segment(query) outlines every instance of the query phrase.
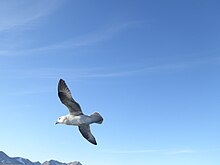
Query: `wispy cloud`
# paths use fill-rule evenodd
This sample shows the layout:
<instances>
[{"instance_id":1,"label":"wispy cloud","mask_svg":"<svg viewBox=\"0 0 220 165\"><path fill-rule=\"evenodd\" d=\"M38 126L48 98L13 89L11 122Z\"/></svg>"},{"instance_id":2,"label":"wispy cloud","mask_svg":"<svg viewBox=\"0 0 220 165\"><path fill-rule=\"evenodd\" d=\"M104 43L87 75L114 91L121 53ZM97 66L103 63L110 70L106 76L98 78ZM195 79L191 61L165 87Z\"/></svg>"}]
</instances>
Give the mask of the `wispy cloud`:
<instances>
[{"instance_id":1,"label":"wispy cloud","mask_svg":"<svg viewBox=\"0 0 220 165\"><path fill-rule=\"evenodd\" d=\"M172 155L183 154L188 154L200 152L198 150L194 150L186 149L178 150L162 149L144 149L142 150L104 150L104 152L114 154L143 154L147 153L160 154L168 154Z\"/></svg>"},{"instance_id":2,"label":"wispy cloud","mask_svg":"<svg viewBox=\"0 0 220 165\"><path fill-rule=\"evenodd\" d=\"M8 49L3 49L0 51L0 55L5 56L27 55L33 55L45 53L53 51L63 50L70 49L76 49L81 48L86 46L90 46L94 44L98 43L111 39L119 34L125 30L129 29L129 28L137 26L139 22L134 22L129 22L119 23L117 24L103 27L103 28L88 34L84 34L79 36L75 36L74 38L68 39L55 43L53 43L38 47L26 47L22 49L14 49L16 50Z\"/></svg>"},{"instance_id":3,"label":"wispy cloud","mask_svg":"<svg viewBox=\"0 0 220 165\"><path fill-rule=\"evenodd\" d=\"M44 89L35 89L37 88L33 89L34 88L19 90L9 91L6 95L18 97L19 96L20 98L20 96L35 95L47 93L49 93L53 91L53 89L49 89L49 86L47 90L46 88Z\"/></svg>"},{"instance_id":4,"label":"wispy cloud","mask_svg":"<svg viewBox=\"0 0 220 165\"><path fill-rule=\"evenodd\" d=\"M1 1L0 4L0 16L1 14L0 21L0 32L8 30L12 30L15 28L19 27L23 27L27 28L27 25L36 20L50 13L60 5L60 3L58 0L54 0L54 1L49 0L27 1L21 0L19 1L13 0L11 1Z\"/></svg>"},{"instance_id":5,"label":"wispy cloud","mask_svg":"<svg viewBox=\"0 0 220 165\"><path fill-rule=\"evenodd\" d=\"M219 148L215 149L191 149L187 148L189 149L148 149L132 150L104 150L103 152L111 154L153 154L164 155L168 155L172 156L179 155L191 154L206 153L220 151L220 149Z\"/></svg>"},{"instance_id":6,"label":"wispy cloud","mask_svg":"<svg viewBox=\"0 0 220 165\"><path fill-rule=\"evenodd\" d=\"M160 150L146 149L144 150L104 150L103 152L114 154L128 154L143 153L151 153L160 152Z\"/></svg>"},{"instance_id":7,"label":"wispy cloud","mask_svg":"<svg viewBox=\"0 0 220 165\"><path fill-rule=\"evenodd\" d=\"M7 69L6 73L4 67L1 67L1 71L0 72L4 77L16 79L29 78L57 79L61 77L70 79L74 79L97 78L119 78L137 76L145 76L155 74L162 74L172 72L177 72L189 69L193 69L202 66L209 64L212 64L218 60L219 62L219 59L214 58L209 60L203 59L204 60L199 59L192 61L179 62L163 64L160 64L152 66L145 66L141 67L136 65L137 66L116 66L112 67L110 66L102 67L74 68L69 68L59 67L55 68L51 67L50 68L46 68L40 67L42 68L22 69Z\"/></svg>"},{"instance_id":8,"label":"wispy cloud","mask_svg":"<svg viewBox=\"0 0 220 165\"><path fill-rule=\"evenodd\" d=\"M55 11L55 10L61 6L64 1L54 0L44 0L32 1L18 0L20 1L13 0L8 1L0 1L0 16L1 14L0 21L0 56L12 56L22 54L29 53L28 49L32 46L34 42L34 38L31 37L29 32L34 29L38 27L46 20L45 18Z\"/></svg>"},{"instance_id":9,"label":"wispy cloud","mask_svg":"<svg viewBox=\"0 0 220 165\"><path fill-rule=\"evenodd\" d=\"M214 58L204 59L195 59L191 61L185 61L170 63L159 64L151 66L135 67L136 66L124 67L116 67L110 70L106 68L97 69L95 70L90 70L93 72L87 72L86 74L82 74L81 77L94 78L105 78L118 77L135 76L142 75L140 76L152 74L163 73L174 71L179 71L196 68L203 66L207 64L212 64L218 62L220 62L220 59L217 57L212 57Z\"/></svg>"},{"instance_id":10,"label":"wispy cloud","mask_svg":"<svg viewBox=\"0 0 220 165\"><path fill-rule=\"evenodd\" d=\"M200 151L196 150L182 149L184 150L180 150L168 151L165 153L173 155L183 154L187 154L199 152Z\"/></svg>"}]
</instances>

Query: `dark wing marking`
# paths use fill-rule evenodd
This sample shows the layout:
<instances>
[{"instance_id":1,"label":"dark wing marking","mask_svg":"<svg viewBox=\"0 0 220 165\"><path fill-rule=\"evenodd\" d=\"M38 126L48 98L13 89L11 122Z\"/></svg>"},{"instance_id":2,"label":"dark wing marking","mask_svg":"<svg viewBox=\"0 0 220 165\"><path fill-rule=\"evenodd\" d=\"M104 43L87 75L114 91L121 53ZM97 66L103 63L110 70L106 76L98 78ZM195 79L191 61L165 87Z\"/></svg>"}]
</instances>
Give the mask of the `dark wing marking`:
<instances>
[{"instance_id":1,"label":"dark wing marking","mask_svg":"<svg viewBox=\"0 0 220 165\"><path fill-rule=\"evenodd\" d=\"M72 98L71 93L64 80L60 79L58 85L58 95L62 103L69 109L70 113L70 114L75 115L79 115L83 114L80 106L76 101Z\"/></svg>"},{"instance_id":2,"label":"dark wing marking","mask_svg":"<svg viewBox=\"0 0 220 165\"><path fill-rule=\"evenodd\" d=\"M97 143L94 136L92 134L90 128L90 126L86 124L83 124L79 126L79 130L84 138L86 139L91 143L95 145L97 145Z\"/></svg>"}]
</instances>

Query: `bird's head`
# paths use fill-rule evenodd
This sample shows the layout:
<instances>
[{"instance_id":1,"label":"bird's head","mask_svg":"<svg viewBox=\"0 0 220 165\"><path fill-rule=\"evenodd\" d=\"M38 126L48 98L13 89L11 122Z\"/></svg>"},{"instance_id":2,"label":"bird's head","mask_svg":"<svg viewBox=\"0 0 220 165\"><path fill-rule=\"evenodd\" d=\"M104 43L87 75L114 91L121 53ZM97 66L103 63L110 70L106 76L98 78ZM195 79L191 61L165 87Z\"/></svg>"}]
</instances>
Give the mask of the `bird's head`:
<instances>
[{"instance_id":1,"label":"bird's head","mask_svg":"<svg viewBox=\"0 0 220 165\"><path fill-rule=\"evenodd\" d=\"M65 124L67 120L67 116L62 116L58 118L55 124Z\"/></svg>"}]
</instances>

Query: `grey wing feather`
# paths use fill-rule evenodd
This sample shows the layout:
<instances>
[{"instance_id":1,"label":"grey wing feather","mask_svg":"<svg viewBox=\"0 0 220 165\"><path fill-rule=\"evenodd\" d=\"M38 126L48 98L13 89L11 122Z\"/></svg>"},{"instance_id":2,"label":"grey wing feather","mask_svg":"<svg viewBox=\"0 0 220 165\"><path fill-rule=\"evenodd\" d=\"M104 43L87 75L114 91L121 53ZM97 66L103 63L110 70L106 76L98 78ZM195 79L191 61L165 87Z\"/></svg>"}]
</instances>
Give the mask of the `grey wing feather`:
<instances>
[{"instance_id":1,"label":"grey wing feather","mask_svg":"<svg viewBox=\"0 0 220 165\"><path fill-rule=\"evenodd\" d=\"M75 115L79 115L83 114L80 106L76 101L72 98L71 93L64 80L60 79L58 85L58 95L62 103L69 109L70 113L70 114Z\"/></svg>"},{"instance_id":2,"label":"grey wing feather","mask_svg":"<svg viewBox=\"0 0 220 165\"><path fill-rule=\"evenodd\" d=\"M79 126L79 130L84 138L86 139L91 143L95 145L97 145L97 143L94 136L93 136L91 132L90 127L88 124L83 124Z\"/></svg>"}]
</instances>

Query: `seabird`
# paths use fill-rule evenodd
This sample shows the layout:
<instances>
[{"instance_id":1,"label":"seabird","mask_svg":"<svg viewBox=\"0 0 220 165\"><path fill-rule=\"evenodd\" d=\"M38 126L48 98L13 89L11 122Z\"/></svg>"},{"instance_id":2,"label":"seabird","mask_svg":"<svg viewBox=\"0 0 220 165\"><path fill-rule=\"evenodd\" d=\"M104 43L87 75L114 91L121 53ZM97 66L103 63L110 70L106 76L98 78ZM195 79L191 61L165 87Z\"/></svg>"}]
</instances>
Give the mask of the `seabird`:
<instances>
[{"instance_id":1,"label":"seabird","mask_svg":"<svg viewBox=\"0 0 220 165\"><path fill-rule=\"evenodd\" d=\"M97 143L94 136L92 134L90 128L90 124L94 123L101 124L103 121L103 119L101 115L97 112L94 113L89 116L88 115L84 115L79 104L72 98L71 93L64 80L60 79L58 85L58 96L63 104L68 108L69 112L69 114L64 116L59 117L56 123L54 124L64 124L69 125L78 126L79 130L83 137L89 141L91 143L95 145L97 145Z\"/></svg>"}]
</instances>

